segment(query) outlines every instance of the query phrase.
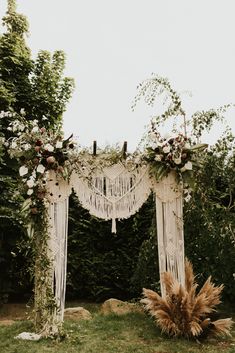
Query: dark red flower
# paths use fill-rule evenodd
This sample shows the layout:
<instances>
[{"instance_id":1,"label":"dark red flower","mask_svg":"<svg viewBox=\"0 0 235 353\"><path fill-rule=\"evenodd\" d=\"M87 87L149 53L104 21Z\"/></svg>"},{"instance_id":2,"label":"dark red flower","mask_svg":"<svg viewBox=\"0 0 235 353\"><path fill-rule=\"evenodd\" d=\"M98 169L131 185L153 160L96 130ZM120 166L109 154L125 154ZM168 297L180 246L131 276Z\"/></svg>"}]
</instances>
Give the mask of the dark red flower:
<instances>
[{"instance_id":1,"label":"dark red flower","mask_svg":"<svg viewBox=\"0 0 235 353\"><path fill-rule=\"evenodd\" d=\"M37 140L36 142L36 146L40 146L44 143L40 140Z\"/></svg>"}]
</instances>

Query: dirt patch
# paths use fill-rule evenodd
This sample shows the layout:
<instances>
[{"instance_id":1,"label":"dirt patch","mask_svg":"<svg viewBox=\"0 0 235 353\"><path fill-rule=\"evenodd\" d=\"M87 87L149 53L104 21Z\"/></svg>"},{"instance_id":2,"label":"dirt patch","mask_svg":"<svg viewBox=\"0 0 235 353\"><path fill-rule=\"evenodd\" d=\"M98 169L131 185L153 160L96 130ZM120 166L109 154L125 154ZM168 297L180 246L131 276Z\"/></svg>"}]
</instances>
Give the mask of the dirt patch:
<instances>
[{"instance_id":1,"label":"dirt patch","mask_svg":"<svg viewBox=\"0 0 235 353\"><path fill-rule=\"evenodd\" d=\"M0 321L9 320L24 320L28 317L31 310L28 310L30 309L26 307L26 304L11 303L7 303L2 306L0 310Z\"/></svg>"},{"instance_id":2,"label":"dirt patch","mask_svg":"<svg viewBox=\"0 0 235 353\"><path fill-rule=\"evenodd\" d=\"M15 321L14 320L0 319L0 326L9 326L15 323Z\"/></svg>"}]
</instances>

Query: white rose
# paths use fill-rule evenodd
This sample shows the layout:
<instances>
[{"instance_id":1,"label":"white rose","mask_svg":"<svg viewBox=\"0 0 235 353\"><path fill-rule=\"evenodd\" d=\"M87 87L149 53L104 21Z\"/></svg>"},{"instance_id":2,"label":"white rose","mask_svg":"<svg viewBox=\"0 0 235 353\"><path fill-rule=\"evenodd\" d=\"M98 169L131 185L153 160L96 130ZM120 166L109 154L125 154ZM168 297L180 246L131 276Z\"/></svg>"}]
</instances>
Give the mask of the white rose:
<instances>
[{"instance_id":1,"label":"white rose","mask_svg":"<svg viewBox=\"0 0 235 353\"><path fill-rule=\"evenodd\" d=\"M57 141L56 144L56 148L62 148L63 144L62 141Z\"/></svg>"},{"instance_id":2,"label":"white rose","mask_svg":"<svg viewBox=\"0 0 235 353\"><path fill-rule=\"evenodd\" d=\"M173 159L175 164L179 165L180 163L181 165L181 158L179 157L180 158L175 158Z\"/></svg>"},{"instance_id":3,"label":"white rose","mask_svg":"<svg viewBox=\"0 0 235 353\"><path fill-rule=\"evenodd\" d=\"M184 168L187 170L192 170L193 168L192 162L189 161L185 164Z\"/></svg>"},{"instance_id":4,"label":"white rose","mask_svg":"<svg viewBox=\"0 0 235 353\"><path fill-rule=\"evenodd\" d=\"M29 144L25 144L23 147L25 151L29 150L31 147L31 145Z\"/></svg>"},{"instance_id":5,"label":"white rose","mask_svg":"<svg viewBox=\"0 0 235 353\"><path fill-rule=\"evenodd\" d=\"M14 140L11 145L11 148L16 148L17 146L17 144Z\"/></svg>"},{"instance_id":6,"label":"white rose","mask_svg":"<svg viewBox=\"0 0 235 353\"><path fill-rule=\"evenodd\" d=\"M151 145L151 148L155 149L156 147L157 149L158 145L156 141L152 142L151 141L150 147Z\"/></svg>"},{"instance_id":7,"label":"white rose","mask_svg":"<svg viewBox=\"0 0 235 353\"><path fill-rule=\"evenodd\" d=\"M29 195L29 196L33 194L33 189L30 188L29 190L28 188L27 195Z\"/></svg>"},{"instance_id":8,"label":"white rose","mask_svg":"<svg viewBox=\"0 0 235 353\"><path fill-rule=\"evenodd\" d=\"M165 153L169 153L170 151L170 146L164 146L163 149L164 154Z\"/></svg>"},{"instance_id":9,"label":"white rose","mask_svg":"<svg viewBox=\"0 0 235 353\"><path fill-rule=\"evenodd\" d=\"M190 194L186 194L188 195L183 199L187 202L189 202L191 198L191 195Z\"/></svg>"},{"instance_id":10,"label":"white rose","mask_svg":"<svg viewBox=\"0 0 235 353\"><path fill-rule=\"evenodd\" d=\"M161 161L162 159L161 155L156 155L155 157L155 161Z\"/></svg>"},{"instance_id":11,"label":"white rose","mask_svg":"<svg viewBox=\"0 0 235 353\"><path fill-rule=\"evenodd\" d=\"M38 132L39 130L40 129L36 126L35 127L34 126L32 130L33 134L34 132Z\"/></svg>"},{"instance_id":12,"label":"white rose","mask_svg":"<svg viewBox=\"0 0 235 353\"><path fill-rule=\"evenodd\" d=\"M19 172L20 176L23 176L27 174L28 172L28 168L24 166L22 166L19 168Z\"/></svg>"},{"instance_id":13,"label":"white rose","mask_svg":"<svg viewBox=\"0 0 235 353\"><path fill-rule=\"evenodd\" d=\"M37 172L43 174L45 170L45 167L41 164L40 163L37 167Z\"/></svg>"},{"instance_id":14,"label":"white rose","mask_svg":"<svg viewBox=\"0 0 235 353\"><path fill-rule=\"evenodd\" d=\"M12 130L14 132L16 132L18 129L18 124L14 124Z\"/></svg>"},{"instance_id":15,"label":"white rose","mask_svg":"<svg viewBox=\"0 0 235 353\"><path fill-rule=\"evenodd\" d=\"M29 179L26 184L28 184L26 185L30 188L32 188L35 184L33 179Z\"/></svg>"},{"instance_id":16,"label":"white rose","mask_svg":"<svg viewBox=\"0 0 235 353\"><path fill-rule=\"evenodd\" d=\"M18 125L18 129L19 131L23 131L25 127L23 124L19 124L21 125Z\"/></svg>"},{"instance_id":17,"label":"white rose","mask_svg":"<svg viewBox=\"0 0 235 353\"><path fill-rule=\"evenodd\" d=\"M46 144L44 147L46 151L47 149L49 152L53 152L54 151L54 147L50 144Z\"/></svg>"}]
</instances>

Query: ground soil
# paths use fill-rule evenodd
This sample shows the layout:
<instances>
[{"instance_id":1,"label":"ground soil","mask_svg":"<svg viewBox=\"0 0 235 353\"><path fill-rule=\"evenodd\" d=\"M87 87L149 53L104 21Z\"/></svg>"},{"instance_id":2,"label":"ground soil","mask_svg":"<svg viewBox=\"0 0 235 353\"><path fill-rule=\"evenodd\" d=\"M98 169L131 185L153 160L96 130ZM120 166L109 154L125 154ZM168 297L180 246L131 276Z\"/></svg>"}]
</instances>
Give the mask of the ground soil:
<instances>
[{"instance_id":1,"label":"ground soil","mask_svg":"<svg viewBox=\"0 0 235 353\"><path fill-rule=\"evenodd\" d=\"M3 304L0 308L0 324L3 325L9 325L19 320L25 320L29 317L30 313L30 309L26 307L26 304L18 303L6 303L8 304Z\"/></svg>"}]
</instances>

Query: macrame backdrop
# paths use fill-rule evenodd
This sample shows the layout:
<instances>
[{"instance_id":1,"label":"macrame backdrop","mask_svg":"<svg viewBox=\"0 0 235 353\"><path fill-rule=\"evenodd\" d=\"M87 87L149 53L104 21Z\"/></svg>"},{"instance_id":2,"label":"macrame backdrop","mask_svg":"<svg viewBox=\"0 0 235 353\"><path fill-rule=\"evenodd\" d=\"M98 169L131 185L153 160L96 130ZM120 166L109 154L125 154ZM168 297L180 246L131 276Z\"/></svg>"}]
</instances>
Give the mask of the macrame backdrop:
<instances>
[{"instance_id":1,"label":"macrame backdrop","mask_svg":"<svg viewBox=\"0 0 235 353\"><path fill-rule=\"evenodd\" d=\"M89 210L91 214L102 219L107 220L112 219L112 232L116 234L116 219L125 219L136 213L147 199L151 191L151 184L148 173L148 168L145 166L136 168L130 171L121 163L120 163L104 168L102 171L98 169L97 171L93 173L91 179L86 180L80 177L75 173L72 175L71 184L83 207Z\"/></svg>"},{"instance_id":2,"label":"macrame backdrop","mask_svg":"<svg viewBox=\"0 0 235 353\"><path fill-rule=\"evenodd\" d=\"M53 267L51 278L51 287L54 292L57 308L54 313L54 332L63 319L65 302L67 251L68 199L72 188L73 188L83 206L92 214L100 218L107 220L112 219L112 232L116 233L116 219L128 218L140 209L140 208L147 199L152 189L154 190L156 197L156 210L158 242L160 277L162 295L165 295L165 291L162 281L162 273L166 271L171 271L174 277L178 279L181 284L184 285L184 247L182 215L182 191L175 179L174 173L170 173L169 175L158 182L152 182L148 170L146 166L138 167L132 170L128 170L122 163L119 163L93 172L91 177L86 179L74 172L71 177L70 183L56 177L55 173L50 172L47 183L48 197L49 229L49 236L48 253L50 254Z\"/></svg>"},{"instance_id":3,"label":"macrame backdrop","mask_svg":"<svg viewBox=\"0 0 235 353\"><path fill-rule=\"evenodd\" d=\"M68 224L68 216L69 196L71 192L71 188L67 181L57 178L55 173L51 172L49 176L47 184L48 196L49 232L49 257L51 258L52 266L51 282L56 304L53 321L55 325L55 330L58 323L63 322L65 301L66 282L67 262L67 246Z\"/></svg>"},{"instance_id":4,"label":"macrame backdrop","mask_svg":"<svg viewBox=\"0 0 235 353\"><path fill-rule=\"evenodd\" d=\"M164 178L159 182L154 182L154 187L156 203L157 233L158 239L158 248L159 266L160 278L161 292L164 297L165 294L165 290L162 278L162 274L167 271L170 271L175 279L177 279L180 284L185 285L184 254L183 218L182 188L176 180L175 175L172 171L168 176Z\"/></svg>"}]
</instances>

